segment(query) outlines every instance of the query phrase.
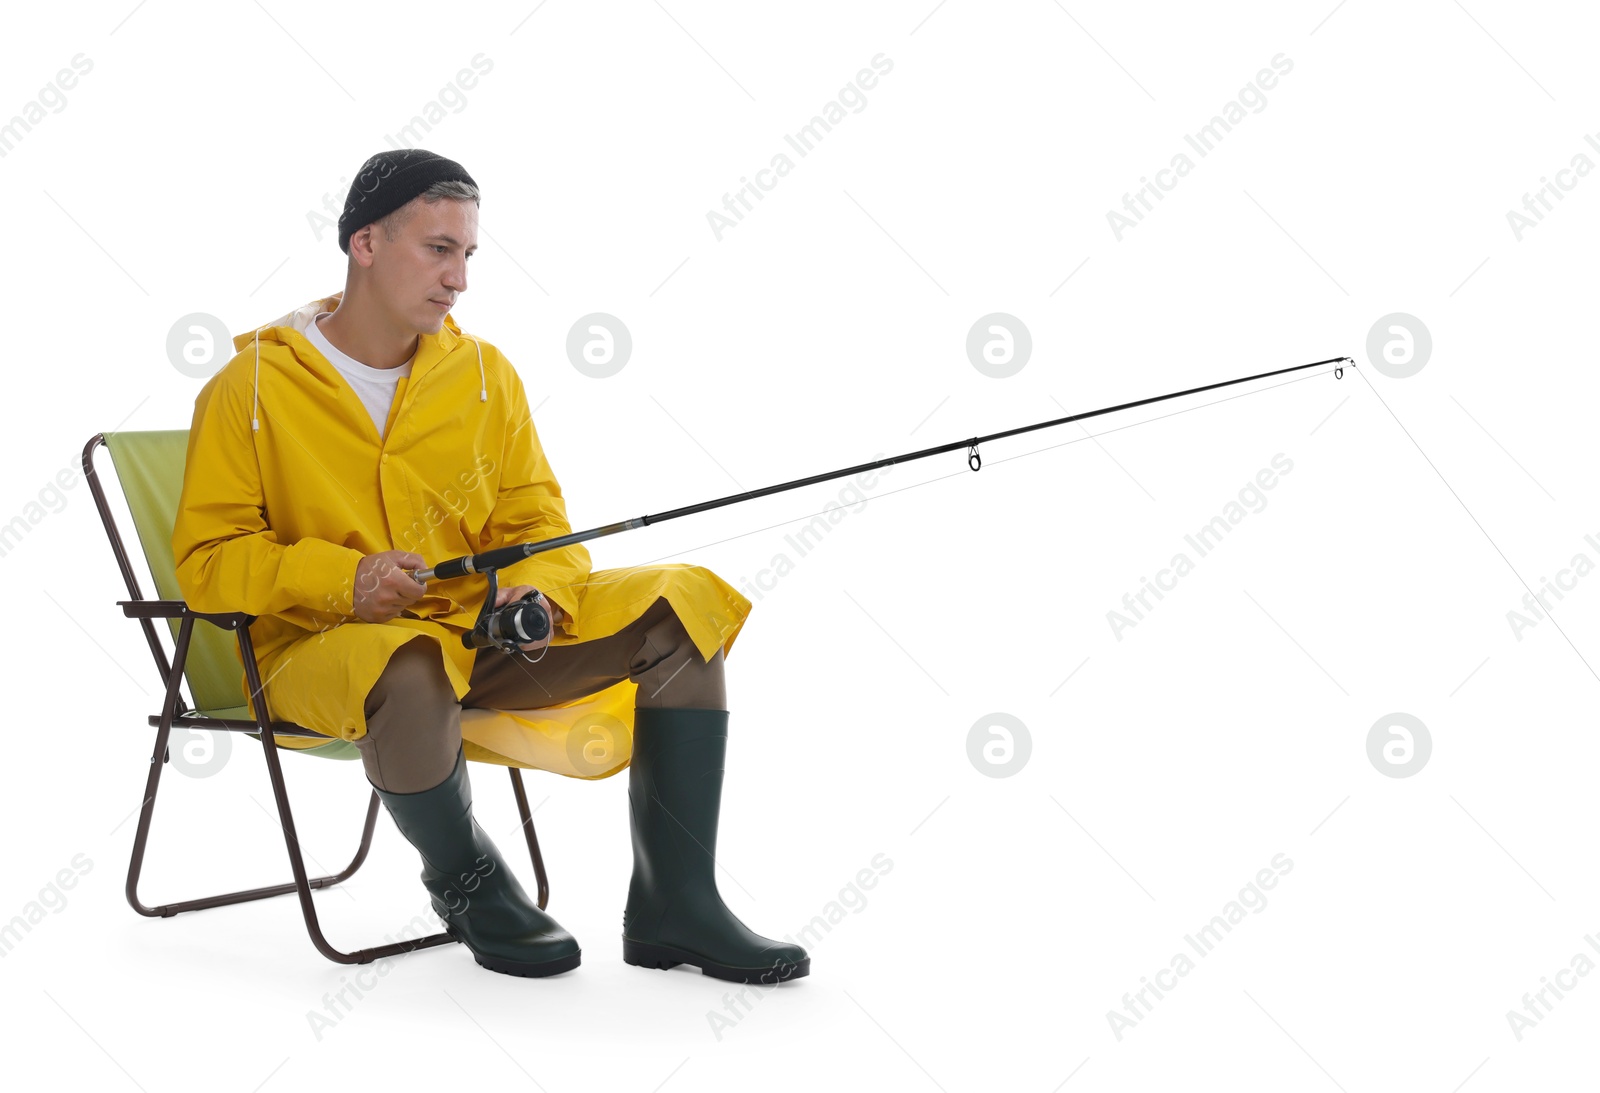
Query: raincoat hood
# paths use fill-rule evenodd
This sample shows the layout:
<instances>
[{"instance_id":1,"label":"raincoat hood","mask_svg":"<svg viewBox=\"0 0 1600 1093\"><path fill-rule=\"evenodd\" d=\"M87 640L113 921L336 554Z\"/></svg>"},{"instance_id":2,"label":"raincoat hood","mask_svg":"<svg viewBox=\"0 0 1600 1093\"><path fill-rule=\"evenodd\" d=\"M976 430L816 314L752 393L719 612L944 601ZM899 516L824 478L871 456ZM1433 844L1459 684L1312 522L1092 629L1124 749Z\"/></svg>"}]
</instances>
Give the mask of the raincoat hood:
<instances>
[{"instance_id":1,"label":"raincoat hood","mask_svg":"<svg viewBox=\"0 0 1600 1093\"><path fill-rule=\"evenodd\" d=\"M268 343L284 346L292 350L297 358L315 371L324 372L331 366L312 346L305 332L319 314L336 311L344 293L340 291L297 308L249 333L234 336L233 343L237 353L254 346L254 364L252 415L252 432L259 431L259 400L261 345L264 333ZM462 334L451 313L447 313L440 331L431 337L419 336L417 359L413 365L412 380L417 380L417 369L423 357L423 346L431 340L439 350L437 356L429 354L429 366L452 351L462 340L471 340L476 351L480 382L479 401L488 401L488 392L481 345L475 337Z\"/></svg>"}]
</instances>

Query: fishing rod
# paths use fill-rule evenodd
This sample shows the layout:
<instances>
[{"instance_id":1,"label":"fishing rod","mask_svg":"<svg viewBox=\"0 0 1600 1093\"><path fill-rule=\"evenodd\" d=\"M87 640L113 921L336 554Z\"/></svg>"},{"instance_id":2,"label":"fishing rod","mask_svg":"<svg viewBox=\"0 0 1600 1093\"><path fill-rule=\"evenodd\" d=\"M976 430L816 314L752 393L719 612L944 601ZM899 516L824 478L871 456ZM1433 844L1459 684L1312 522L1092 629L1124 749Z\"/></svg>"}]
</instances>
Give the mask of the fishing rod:
<instances>
[{"instance_id":1,"label":"fishing rod","mask_svg":"<svg viewBox=\"0 0 1600 1093\"><path fill-rule=\"evenodd\" d=\"M473 649L496 647L511 655L523 645L543 640L550 633L550 617L537 590L499 608L493 606L498 596L498 569L550 550L804 486L965 448L969 466L974 473L983 466L978 446L989 441L1062 425L1133 408L1330 364L1336 379L1342 379L1345 362L1355 365L1352 357L1343 356L1190 388L957 441L691 505L534 542L516 544L443 561L434 566L406 572L417 582L452 579L471 574L483 574L488 580L487 594L473 628L461 635L462 644Z\"/></svg>"},{"instance_id":2,"label":"fishing rod","mask_svg":"<svg viewBox=\"0 0 1600 1093\"><path fill-rule=\"evenodd\" d=\"M957 441L691 505L534 542L511 545L477 554L450 559L431 567L411 571L411 576L419 582L450 579L474 573L487 573L542 552L801 487L888 466L966 448L969 467L976 473L982 464L978 448L982 443L1225 387L1331 364L1336 379L1342 379L1345 362L1355 365L1352 357L1344 356L1256 374L1114 405L972 438Z\"/></svg>"}]
</instances>

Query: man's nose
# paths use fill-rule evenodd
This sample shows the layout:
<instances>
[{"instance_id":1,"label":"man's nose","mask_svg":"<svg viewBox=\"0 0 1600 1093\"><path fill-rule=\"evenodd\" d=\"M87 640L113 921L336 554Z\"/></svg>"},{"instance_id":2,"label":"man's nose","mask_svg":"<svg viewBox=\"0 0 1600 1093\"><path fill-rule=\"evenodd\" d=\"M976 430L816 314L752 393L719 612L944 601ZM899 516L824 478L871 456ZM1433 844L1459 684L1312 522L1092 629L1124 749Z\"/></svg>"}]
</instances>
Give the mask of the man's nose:
<instances>
[{"instance_id":1,"label":"man's nose","mask_svg":"<svg viewBox=\"0 0 1600 1093\"><path fill-rule=\"evenodd\" d=\"M458 258L448 268L444 281L444 286L458 294L467 290L467 261L464 256Z\"/></svg>"}]
</instances>

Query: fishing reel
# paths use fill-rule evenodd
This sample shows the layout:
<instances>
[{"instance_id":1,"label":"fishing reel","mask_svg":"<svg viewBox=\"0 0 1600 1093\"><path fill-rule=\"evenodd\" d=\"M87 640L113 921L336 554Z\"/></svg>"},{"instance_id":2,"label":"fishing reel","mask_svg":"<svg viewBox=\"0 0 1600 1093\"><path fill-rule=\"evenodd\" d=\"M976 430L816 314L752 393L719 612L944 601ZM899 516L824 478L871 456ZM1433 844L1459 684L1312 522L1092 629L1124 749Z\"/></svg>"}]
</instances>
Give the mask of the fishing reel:
<instances>
[{"instance_id":1,"label":"fishing reel","mask_svg":"<svg viewBox=\"0 0 1600 1093\"><path fill-rule=\"evenodd\" d=\"M497 571L491 568L482 571L488 578L488 591L479 615L472 630L462 635L462 642L466 647L476 649L497 648L508 654L524 653L522 645L547 639L551 632L551 616L541 592L533 591L499 608L493 607L498 591Z\"/></svg>"}]
</instances>

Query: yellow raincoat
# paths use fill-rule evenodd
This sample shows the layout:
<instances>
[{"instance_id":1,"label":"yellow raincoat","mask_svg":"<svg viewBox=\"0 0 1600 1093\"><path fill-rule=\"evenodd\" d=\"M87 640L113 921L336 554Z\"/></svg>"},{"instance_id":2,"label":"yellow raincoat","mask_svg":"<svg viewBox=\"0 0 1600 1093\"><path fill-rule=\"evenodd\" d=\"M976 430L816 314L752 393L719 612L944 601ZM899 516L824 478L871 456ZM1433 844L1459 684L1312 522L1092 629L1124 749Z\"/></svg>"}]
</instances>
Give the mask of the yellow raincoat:
<instances>
[{"instance_id":1,"label":"yellow raincoat","mask_svg":"<svg viewBox=\"0 0 1600 1093\"><path fill-rule=\"evenodd\" d=\"M462 645L486 596L486 580L475 575L429 584L428 594L391 622L372 624L356 618L351 607L356 564L366 555L392 549L416 552L430 564L515 543L548 539L570 532L563 496L539 441L522 383L502 352L446 319L438 335L421 335L409 377L401 378L382 439L357 394L303 333L316 314L337 309L340 292L233 339L237 353L202 389L196 399L173 547L179 585L186 602L197 612L244 612L258 617L251 630L270 715L348 741L365 735L364 700L394 650L420 633L435 636L457 699L467 692L476 651ZM657 598L666 597L704 658L730 650L752 604L711 570L683 563L591 571L588 549L579 544L535 555L499 571L500 585L532 584L571 616L551 637L555 647L612 635L642 615ZM627 766L636 684L624 680L582 701L525 712L466 743L468 758L505 763L530 754L560 754L564 735L600 714L625 728L618 765L597 775L559 768L574 777L605 777ZM513 738L518 731L542 736L538 747L524 748ZM304 738L278 737L285 746L312 746Z\"/></svg>"}]
</instances>

